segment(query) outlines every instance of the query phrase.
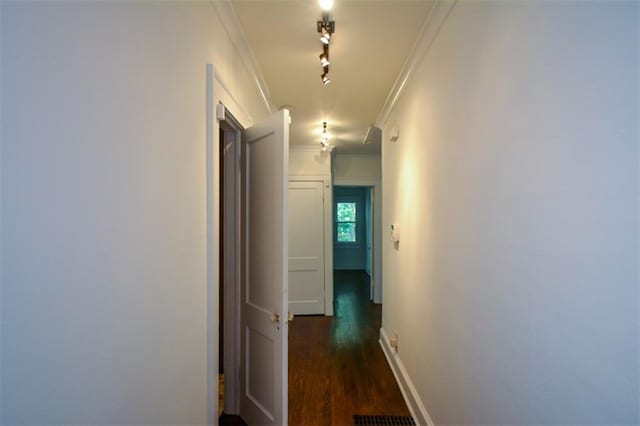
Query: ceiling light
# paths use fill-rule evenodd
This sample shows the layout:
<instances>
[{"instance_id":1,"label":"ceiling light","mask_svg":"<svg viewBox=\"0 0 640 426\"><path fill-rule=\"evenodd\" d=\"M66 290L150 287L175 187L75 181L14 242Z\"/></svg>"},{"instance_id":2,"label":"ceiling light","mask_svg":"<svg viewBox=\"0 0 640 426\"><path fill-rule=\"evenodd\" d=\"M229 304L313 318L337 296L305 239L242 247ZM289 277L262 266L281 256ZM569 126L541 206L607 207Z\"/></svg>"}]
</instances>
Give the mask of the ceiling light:
<instances>
[{"instance_id":1,"label":"ceiling light","mask_svg":"<svg viewBox=\"0 0 640 426\"><path fill-rule=\"evenodd\" d=\"M321 34L320 40L323 44L328 45L330 41L331 37L331 34L327 29L323 28L321 32L322 36Z\"/></svg>"},{"instance_id":2,"label":"ceiling light","mask_svg":"<svg viewBox=\"0 0 640 426\"><path fill-rule=\"evenodd\" d=\"M323 68L328 66L330 64L327 51L326 53L325 51L324 53L320 54L319 58L320 58L321 65Z\"/></svg>"},{"instance_id":3,"label":"ceiling light","mask_svg":"<svg viewBox=\"0 0 640 426\"><path fill-rule=\"evenodd\" d=\"M327 151L330 146L329 143L329 135L327 131L327 122L323 122L323 128L321 136L321 140L320 142L323 151Z\"/></svg>"},{"instance_id":4,"label":"ceiling light","mask_svg":"<svg viewBox=\"0 0 640 426\"><path fill-rule=\"evenodd\" d=\"M325 121L324 120L321 135L321 139L323 142L327 142L329 138L329 135L327 129L327 122Z\"/></svg>"},{"instance_id":5,"label":"ceiling light","mask_svg":"<svg viewBox=\"0 0 640 426\"><path fill-rule=\"evenodd\" d=\"M326 72L321 75L321 76L323 84L326 85L331 82L331 81L328 75L328 72Z\"/></svg>"},{"instance_id":6,"label":"ceiling light","mask_svg":"<svg viewBox=\"0 0 640 426\"><path fill-rule=\"evenodd\" d=\"M327 11L331 10L333 6L333 0L319 0L319 4L322 10Z\"/></svg>"}]
</instances>

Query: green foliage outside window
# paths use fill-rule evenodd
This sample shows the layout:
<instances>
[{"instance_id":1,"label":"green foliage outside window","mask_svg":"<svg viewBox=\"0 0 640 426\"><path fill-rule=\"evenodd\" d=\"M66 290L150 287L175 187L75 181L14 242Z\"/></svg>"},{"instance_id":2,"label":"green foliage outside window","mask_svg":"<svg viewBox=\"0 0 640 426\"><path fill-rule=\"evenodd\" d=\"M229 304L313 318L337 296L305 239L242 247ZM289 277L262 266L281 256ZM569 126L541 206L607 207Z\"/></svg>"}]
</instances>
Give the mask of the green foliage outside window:
<instances>
[{"instance_id":1,"label":"green foliage outside window","mask_svg":"<svg viewBox=\"0 0 640 426\"><path fill-rule=\"evenodd\" d=\"M339 202L337 205L337 219L336 223L337 233L337 242L356 243L356 203L343 203Z\"/></svg>"}]
</instances>

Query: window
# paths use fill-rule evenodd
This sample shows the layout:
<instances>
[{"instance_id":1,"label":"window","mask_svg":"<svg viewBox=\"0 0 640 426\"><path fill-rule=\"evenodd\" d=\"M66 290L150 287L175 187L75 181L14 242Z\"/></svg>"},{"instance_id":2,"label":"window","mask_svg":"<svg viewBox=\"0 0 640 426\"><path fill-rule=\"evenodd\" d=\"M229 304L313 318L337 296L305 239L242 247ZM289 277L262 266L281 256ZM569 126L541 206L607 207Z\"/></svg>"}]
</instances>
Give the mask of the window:
<instances>
[{"instance_id":1,"label":"window","mask_svg":"<svg viewBox=\"0 0 640 426\"><path fill-rule=\"evenodd\" d=\"M357 218L356 203L352 202L338 202L336 208L336 214L337 218L336 222L337 242L342 243L356 243L356 222Z\"/></svg>"}]
</instances>

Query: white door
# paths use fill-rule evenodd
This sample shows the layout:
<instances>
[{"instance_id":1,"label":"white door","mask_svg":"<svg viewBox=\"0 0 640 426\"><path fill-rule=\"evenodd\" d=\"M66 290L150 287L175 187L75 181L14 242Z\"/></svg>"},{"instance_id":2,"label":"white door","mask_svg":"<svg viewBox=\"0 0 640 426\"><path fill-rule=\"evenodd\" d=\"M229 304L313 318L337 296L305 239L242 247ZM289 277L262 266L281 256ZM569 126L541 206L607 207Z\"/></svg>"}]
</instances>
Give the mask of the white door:
<instances>
[{"instance_id":1,"label":"white door","mask_svg":"<svg viewBox=\"0 0 640 426\"><path fill-rule=\"evenodd\" d=\"M325 292L324 283L325 279L324 274L324 183L320 181L289 181L289 309L297 315L324 314L324 296Z\"/></svg>"},{"instance_id":2,"label":"white door","mask_svg":"<svg viewBox=\"0 0 640 426\"><path fill-rule=\"evenodd\" d=\"M287 425L287 342L288 335L287 234L287 202L289 115L288 110L283 110L243 132L242 172L243 264L241 318L242 341L241 380L241 416L249 425Z\"/></svg>"}]
</instances>

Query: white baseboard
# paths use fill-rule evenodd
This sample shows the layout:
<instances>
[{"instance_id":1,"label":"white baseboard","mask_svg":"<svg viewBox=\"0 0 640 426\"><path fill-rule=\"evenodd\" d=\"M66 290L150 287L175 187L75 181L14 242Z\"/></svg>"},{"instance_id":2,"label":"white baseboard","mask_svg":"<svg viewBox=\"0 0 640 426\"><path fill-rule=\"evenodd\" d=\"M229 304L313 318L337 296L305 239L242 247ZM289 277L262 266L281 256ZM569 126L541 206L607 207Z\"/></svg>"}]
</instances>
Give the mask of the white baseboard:
<instances>
[{"instance_id":1,"label":"white baseboard","mask_svg":"<svg viewBox=\"0 0 640 426\"><path fill-rule=\"evenodd\" d=\"M397 352L390 346L389 339L383 328L381 328L379 341L390 367L394 375L405 401L414 420L417 425L426 426L435 426L421 400Z\"/></svg>"}]
</instances>

